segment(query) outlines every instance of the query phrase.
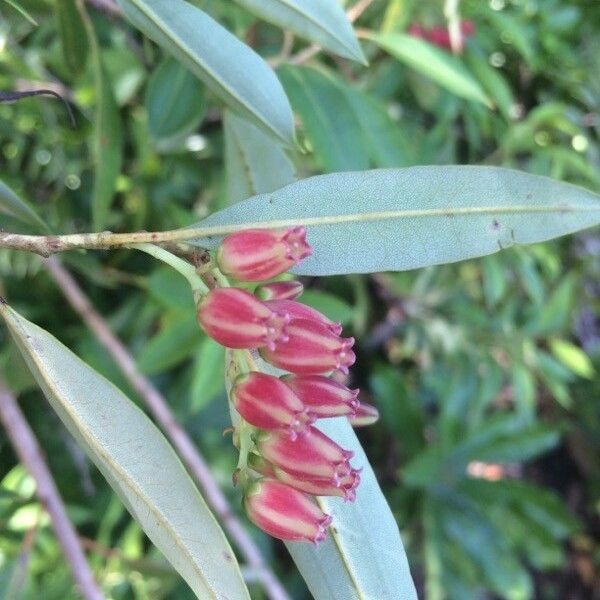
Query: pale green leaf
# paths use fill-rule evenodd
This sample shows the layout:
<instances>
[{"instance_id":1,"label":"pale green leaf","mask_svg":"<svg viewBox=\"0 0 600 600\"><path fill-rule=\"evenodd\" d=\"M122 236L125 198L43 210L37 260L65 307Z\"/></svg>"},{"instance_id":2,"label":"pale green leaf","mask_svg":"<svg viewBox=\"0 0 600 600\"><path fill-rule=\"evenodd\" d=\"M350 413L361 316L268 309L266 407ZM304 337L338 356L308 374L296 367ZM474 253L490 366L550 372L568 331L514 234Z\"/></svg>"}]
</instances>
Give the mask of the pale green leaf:
<instances>
[{"instance_id":1,"label":"pale green leaf","mask_svg":"<svg viewBox=\"0 0 600 600\"><path fill-rule=\"evenodd\" d=\"M183 0L117 0L126 16L136 27L179 60L229 106L261 127L287 145L292 145L294 140L294 128L291 108L280 83L272 70L259 55L198 8Z\"/></svg>"},{"instance_id":2,"label":"pale green leaf","mask_svg":"<svg viewBox=\"0 0 600 600\"><path fill-rule=\"evenodd\" d=\"M10 187L0 180L0 213L5 213L25 223L33 226L35 230L48 232L48 227L46 224L28 204L19 197Z\"/></svg>"},{"instance_id":3,"label":"pale green leaf","mask_svg":"<svg viewBox=\"0 0 600 600\"><path fill-rule=\"evenodd\" d=\"M585 378L591 379L595 372L593 365L589 356L580 348L565 340L556 338L550 340L550 348L555 357L563 364L576 374Z\"/></svg>"},{"instance_id":4,"label":"pale green leaf","mask_svg":"<svg viewBox=\"0 0 600 600\"><path fill-rule=\"evenodd\" d=\"M304 224L314 253L295 268L296 274L321 275L412 269L430 265L448 263L490 254L512 245L537 243L600 224L600 197L584 188L513 170L494 167L452 166L427 166L329 174L310 178L289 185L273 193L257 196L213 214L202 222L197 243L206 246L217 245L220 235L249 226L279 227Z\"/></svg>"},{"instance_id":5,"label":"pale green leaf","mask_svg":"<svg viewBox=\"0 0 600 600\"><path fill-rule=\"evenodd\" d=\"M366 64L366 60L349 22L338 0L235 0L241 5L265 20L294 33L300 37L315 43L327 50L344 57Z\"/></svg>"},{"instance_id":6,"label":"pale green leaf","mask_svg":"<svg viewBox=\"0 0 600 600\"><path fill-rule=\"evenodd\" d=\"M229 111L225 111L223 121L225 144L225 159L227 203L231 204L246 199L255 194L271 192L295 180L294 167L282 148L251 123L235 115Z\"/></svg>"},{"instance_id":7,"label":"pale green leaf","mask_svg":"<svg viewBox=\"0 0 600 600\"><path fill-rule=\"evenodd\" d=\"M0 304L0 312L39 385L62 421L104 475L151 540L162 552L187 582L198 597L203 599L228 600L250 599L233 553L221 529L167 441L145 414L125 397L116 387L82 361L50 334L22 317L6 305Z\"/></svg>"},{"instance_id":8,"label":"pale green leaf","mask_svg":"<svg viewBox=\"0 0 600 600\"><path fill-rule=\"evenodd\" d=\"M375 475L357 438L345 418L321 420L318 427L343 447L354 452L353 465L358 468L363 468L355 502L344 502L341 498L321 497L317 499L324 511L332 515L334 520L327 539L317 546L300 543L286 543L287 547L314 597L320 600L411 600L417 597L397 525L378 484Z\"/></svg>"},{"instance_id":9,"label":"pale green leaf","mask_svg":"<svg viewBox=\"0 0 600 600\"><path fill-rule=\"evenodd\" d=\"M459 59L423 40L402 33L387 33L383 34L371 33L368 38L394 57L458 96L492 106L491 102L480 85L471 75Z\"/></svg>"}]
</instances>

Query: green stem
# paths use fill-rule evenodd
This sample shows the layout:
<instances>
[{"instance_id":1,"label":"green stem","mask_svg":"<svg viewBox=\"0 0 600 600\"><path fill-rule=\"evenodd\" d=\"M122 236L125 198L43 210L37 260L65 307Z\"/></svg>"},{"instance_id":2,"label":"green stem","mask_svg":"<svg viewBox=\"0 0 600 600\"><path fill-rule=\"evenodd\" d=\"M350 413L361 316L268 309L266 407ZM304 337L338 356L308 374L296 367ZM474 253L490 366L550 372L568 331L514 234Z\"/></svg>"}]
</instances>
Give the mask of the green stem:
<instances>
[{"instance_id":1,"label":"green stem","mask_svg":"<svg viewBox=\"0 0 600 600\"><path fill-rule=\"evenodd\" d=\"M208 293L209 289L202 280L192 265L161 247L147 243L129 245L128 247L132 249L136 249L146 253L169 265L185 277L188 281L195 295Z\"/></svg>"},{"instance_id":2,"label":"green stem","mask_svg":"<svg viewBox=\"0 0 600 600\"><path fill-rule=\"evenodd\" d=\"M237 433L239 437L239 457L237 466L238 472L238 481L243 487L249 479L248 470L248 456L254 444L252 436L257 429L243 419L240 419L237 428ZM238 365L238 371L240 374L247 373L256 369L251 354L246 350L233 350L233 357Z\"/></svg>"}]
</instances>

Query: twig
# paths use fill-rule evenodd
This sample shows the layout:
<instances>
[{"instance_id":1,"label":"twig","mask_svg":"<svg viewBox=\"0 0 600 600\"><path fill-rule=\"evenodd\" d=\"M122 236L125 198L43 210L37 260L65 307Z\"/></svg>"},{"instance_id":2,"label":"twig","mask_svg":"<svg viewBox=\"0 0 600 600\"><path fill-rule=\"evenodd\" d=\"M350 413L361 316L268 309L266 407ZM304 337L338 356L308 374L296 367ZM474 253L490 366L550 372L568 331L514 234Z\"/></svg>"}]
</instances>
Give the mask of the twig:
<instances>
[{"instance_id":1,"label":"twig","mask_svg":"<svg viewBox=\"0 0 600 600\"><path fill-rule=\"evenodd\" d=\"M239 224L192 227L167 231L122 233L116 234L111 232L89 233L56 236L24 235L0 231L0 247L31 252L47 257L55 253L75 249L108 249L144 243L159 244L169 242L219 237L231 233L252 228L277 229L301 225L308 227L315 225L320 226L349 223L381 222L391 219L424 218L446 218L462 215L470 215L529 214L595 212L600 212L600 206L579 204L554 203L541 205L525 204L517 204L509 206L463 206L389 210L377 212L361 212L287 219L264 220Z\"/></svg>"},{"instance_id":2,"label":"twig","mask_svg":"<svg viewBox=\"0 0 600 600\"><path fill-rule=\"evenodd\" d=\"M44 262L49 272L73 308L112 357L127 380L140 396L176 450L192 476L203 492L206 499L239 549L243 557L256 573L271 600L291 600L281 584L265 562L260 551L243 526L233 513L226 498L220 489L205 461L185 431L175 419L164 397L138 369L133 358L127 349L111 331L102 317L96 311L69 272L53 257Z\"/></svg>"},{"instance_id":3,"label":"twig","mask_svg":"<svg viewBox=\"0 0 600 600\"><path fill-rule=\"evenodd\" d=\"M463 35L461 29L461 20L459 10L460 0L445 0L444 7L444 15L448 24L448 30L450 38L450 42L453 53L458 54L462 49L464 44Z\"/></svg>"},{"instance_id":4,"label":"twig","mask_svg":"<svg viewBox=\"0 0 600 600\"><path fill-rule=\"evenodd\" d=\"M37 495L41 503L50 516L55 533L73 573L74 579L81 593L86 600L103 600L104 596L95 581L81 546L76 532L70 520L50 472L45 462L35 435L29 426L14 396L5 388L4 383L0 380L0 419L19 458L36 482Z\"/></svg>"},{"instance_id":5,"label":"twig","mask_svg":"<svg viewBox=\"0 0 600 600\"><path fill-rule=\"evenodd\" d=\"M357 3L346 11L347 16L349 21L353 23L370 7L374 0L359 0Z\"/></svg>"}]
</instances>

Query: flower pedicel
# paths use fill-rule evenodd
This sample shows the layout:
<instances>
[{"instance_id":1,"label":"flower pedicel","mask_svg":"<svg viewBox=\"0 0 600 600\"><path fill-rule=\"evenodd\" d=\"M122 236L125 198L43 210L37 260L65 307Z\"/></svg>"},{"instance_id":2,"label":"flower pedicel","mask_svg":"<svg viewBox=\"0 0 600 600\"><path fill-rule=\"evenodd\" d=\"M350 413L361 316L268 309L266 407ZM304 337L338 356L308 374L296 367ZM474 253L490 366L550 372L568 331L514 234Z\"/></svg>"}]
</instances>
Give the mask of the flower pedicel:
<instances>
[{"instance_id":1,"label":"flower pedicel","mask_svg":"<svg viewBox=\"0 0 600 600\"><path fill-rule=\"evenodd\" d=\"M364 423L357 390L351 390L329 376L336 372L346 373L356 359L352 347L355 339L340 337L342 327L314 309L295 301L304 289L297 281L263 282L255 293L236 287L217 287L206 294L198 303L198 321L202 329L220 344L232 350L232 358L237 374L230 389L230 402L235 415L234 440L240 451L240 458L234 479L243 487L245 509L251 521L271 535L282 540L319 542L325 538L331 519L316 504L313 496L335 496L354 501L360 480L359 471L350 464L353 453L342 448L312 424L316 419L344 416ZM238 281L262 282L283 274L298 262L311 254L304 227L292 227L284 230L250 229L227 235L217 252L217 265L222 274ZM255 362L255 350L268 363L291 374L279 377L259 371ZM216 278L222 286L229 284L224 276ZM375 413L369 411L367 420L371 421Z\"/></svg>"}]
</instances>

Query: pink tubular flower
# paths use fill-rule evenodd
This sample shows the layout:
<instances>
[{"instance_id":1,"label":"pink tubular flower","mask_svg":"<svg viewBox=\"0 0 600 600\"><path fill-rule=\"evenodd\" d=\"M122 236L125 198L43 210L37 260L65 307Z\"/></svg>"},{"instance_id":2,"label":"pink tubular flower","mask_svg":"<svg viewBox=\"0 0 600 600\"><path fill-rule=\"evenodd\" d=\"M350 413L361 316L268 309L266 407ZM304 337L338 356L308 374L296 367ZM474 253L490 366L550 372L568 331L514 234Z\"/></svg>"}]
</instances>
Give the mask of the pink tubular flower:
<instances>
[{"instance_id":1,"label":"pink tubular flower","mask_svg":"<svg viewBox=\"0 0 600 600\"><path fill-rule=\"evenodd\" d=\"M349 474L339 479L337 483L333 483L330 479L309 479L302 475L289 472L277 467L272 467L273 473L277 479L289 486L302 492L317 496L335 496L343 498L346 501L354 501L356 497L356 489L360 482L360 477L359 470L352 469Z\"/></svg>"},{"instance_id":2,"label":"pink tubular flower","mask_svg":"<svg viewBox=\"0 0 600 600\"><path fill-rule=\"evenodd\" d=\"M308 422L314 421L314 417L309 414L301 400L297 397L293 390L276 377L259 372L251 372L238 378L231 391L231 397L236 409L245 420L254 426L264 429L271 429L284 428L294 440L300 431L303 431Z\"/></svg>"},{"instance_id":3,"label":"pink tubular flower","mask_svg":"<svg viewBox=\"0 0 600 600\"><path fill-rule=\"evenodd\" d=\"M305 319L292 319L286 328L288 340L277 343L268 348L260 348L262 358L278 368L298 374L321 374L336 370L348 374L348 369L355 361L355 355L351 348L354 342L354 338L342 338L336 335L325 325L316 321Z\"/></svg>"},{"instance_id":4,"label":"pink tubular flower","mask_svg":"<svg viewBox=\"0 0 600 600\"><path fill-rule=\"evenodd\" d=\"M313 500L307 495L273 479L266 478L255 482L246 493L244 499L244 507L251 521L260 528L272 536L282 540L293 541L309 541L316 544L326 538L327 528L331 522L331 517L323 512Z\"/></svg>"},{"instance_id":5,"label":"pink tubular flower","mask_svg":"<svg viewBox=\"0 0 600 600\"><path fill-rule=\"evenodd\" d=\"M211 337L225 347L239 349L259 348L264 346L274 349L277 344L287 341L286 328L290 319L289 315L273 310L247 291L236 288L218 288L210 291L200 302L198 306L198 321L203 330Z\"/></svg>"},{"instance_id":6,"label":"pink tubular flower","mask_svg":"<svg viewBox=\"0 0 600 600\"><path fill-rule=\"evenodd\" d=\"M304 292L304 286L299 281L291 281L275 282L262 285L257 290L257 295L260 299L265 301L276 300L293 300L299 297Z\"/></svg>"},{"instance_id":7,"label":"pink tubular flower","mask_svg":"<svg viewBox=\"0 0 600 600\"><path fill-rule=\"evenodd\" d=\"M360 482L360 470L352 469L348 475L339 479L337 483L332 482L331 479L311 479L304 475L286 471L273 465L262 457L255 454L250 454L248 458L248 463L251 468L258 473L266 477L277 479L293 488L306 493L317 496L335 496L343 498L346 501L354 501L356 496L356 489Z\"/></svg>"},{"instance_id":8,"label":"pink tubular flower","mask_svg":"<svg viewBox=\"0 0 600 600\"><path fill-rule=\"evenodd\" d=\"M293 227L286 230L252 229L245 230L230 234L222 241L217 254L217 264L223 273L243 281L263 281L276 276L286 271L298 262L311 254L311 249L306 240L306 229L302 227Z\"/></svg>"},{"instance_id":9,"label":"pink tubular flower","mask_svg":"<svg viewBox=\"0 0 600 600\"><path fill-rule=\"evenodd\" d=\"M302 303L291 300L272 300L265 303L274 310L288 313L292 319L306 319L316 321L325 325L336 335L340 335L342 331L342 327L340 323L336 323L317 310Z\"/></svg>"},{"instance_id":10,"label":"pink tubular flower","mask_svg":"<svg viewBox=\"0 0 600 600\"><path fill-rule=\"evenodd\" d=\"M375 423L379 418L379 412L376 407L362 402L354 415L349 415L348 418L352 427L360 427L369 426Z\"/></svg>"},{"instance_id":11,"label":"pink tubular flower","mask_svg":"<svg viewBox=\"0 0 600 600\"><path fill-rule=\"evenodd\" d=\"M312 479L324 479L336 485L345 477L353 472L348 460L353 457L353 452L345 450L328 437L313 426L308 426L305 433L292 441L285 431L276 431L262 432L258 435L255 443L258 451L263 457L277 467L294 474L298 477Z\"/></svg>"},{"instance_id":12,"label":"pink tubular flower","mask_svg":"<svg viewBox=\"0 0 600 600\"><path fill-rule=\"evenodd\" d=\"M286 385L291 388L306 407L318 418L323 418L347 415L354 415L361 404L357 398L359 390L353 390L327 377L319 375L288 375L280 378Z\"/></svg>"}]
</instances>

